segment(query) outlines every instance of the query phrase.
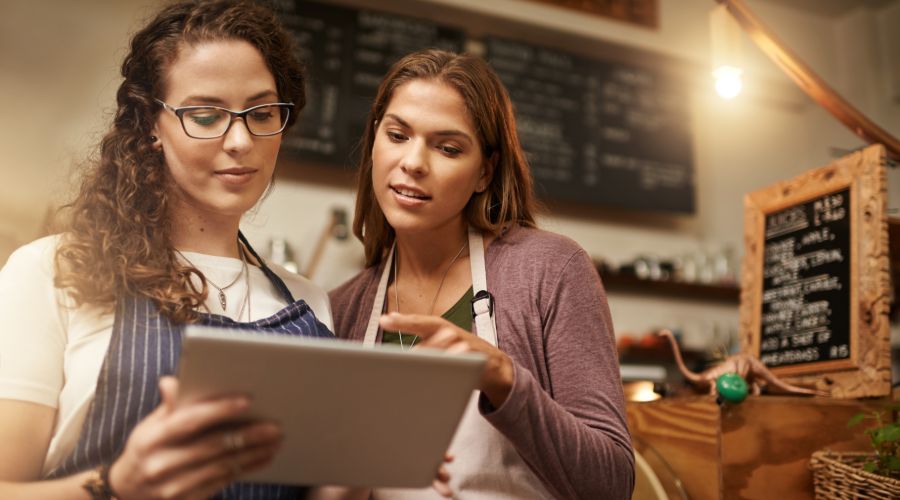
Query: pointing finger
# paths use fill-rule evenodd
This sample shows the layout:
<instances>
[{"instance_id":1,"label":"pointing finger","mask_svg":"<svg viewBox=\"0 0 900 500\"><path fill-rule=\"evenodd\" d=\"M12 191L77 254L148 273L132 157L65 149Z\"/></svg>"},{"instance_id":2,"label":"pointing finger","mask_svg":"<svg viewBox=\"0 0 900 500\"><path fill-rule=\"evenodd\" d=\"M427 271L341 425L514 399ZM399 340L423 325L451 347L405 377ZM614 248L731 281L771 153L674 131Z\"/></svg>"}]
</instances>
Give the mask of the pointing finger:
<instances>
[{"instance_id":1,"label":"pointing finger","mask_svg":"<svg viewBox=\"0 0 900 500\"><path fill-rule=\"evenodd\" d=\"M427 338L419 344L423 348L427 347L441 349L447 349L457 343L464 343L464 336L460 335L460 330L452 327L443 327L433 334L431 337Z\"/></svg>"},{"instance_id":2,"label":"pointing finger","mask_svg":"<svg viewBox=\"0 0 900 500\"><path fill-rule=\"evenodd\" d=\"M425 339L437 333L445 326L452 326L452 324L445 320L435 316L407 314L391 313L386 315L382 315L380 319L380 325L384 330L395 331L401 331L416 334Z\"/></svg>"}]
</instances>

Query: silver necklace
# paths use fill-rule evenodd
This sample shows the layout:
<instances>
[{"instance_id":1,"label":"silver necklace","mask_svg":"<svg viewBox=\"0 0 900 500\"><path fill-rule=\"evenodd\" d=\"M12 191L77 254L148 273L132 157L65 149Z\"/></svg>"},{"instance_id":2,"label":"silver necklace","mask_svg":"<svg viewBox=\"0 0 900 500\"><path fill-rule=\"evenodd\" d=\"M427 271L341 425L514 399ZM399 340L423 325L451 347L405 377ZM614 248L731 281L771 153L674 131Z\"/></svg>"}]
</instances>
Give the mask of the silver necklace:
<instances>
[{"instance_id":1,"label":"silver necklace","mask_svg":"<svg viewBox=\"0 0 900 500\"><path fill-rule=\"evenodd\" d=\"M230 288L239 280L242 275L249 274L247 260L239 241L239 251L242 262L242 266L241 270L229 284L220 287L210 279L204 275L204 280L214 287L218 292L218 299L223 312L227 310L227 300L224 291ZM180 251L178 249L174 249L181 257L193 267L196 268L198 267Z\"/></svg>"},{"instance_id":2,"label":"silver necklace","mask_svg":"<svg viewBox=\"0 0 900 500\"><path fill-rule=\"evenodd\" d=\"M468 246L468 241L466 241L445 269L432 301L429 314L433 315L436 302L445 280L452 266ZM399 288L399 277L397 269L398 255L398 248L395 252L393 261L394 283L394 291L397 313L400 313ZM401 348L405 347L403 343L403 332L398 330L398 334ZM412 341L406 349L412 348L418 338L415 334Z\"/></svg>"}]
</instances>

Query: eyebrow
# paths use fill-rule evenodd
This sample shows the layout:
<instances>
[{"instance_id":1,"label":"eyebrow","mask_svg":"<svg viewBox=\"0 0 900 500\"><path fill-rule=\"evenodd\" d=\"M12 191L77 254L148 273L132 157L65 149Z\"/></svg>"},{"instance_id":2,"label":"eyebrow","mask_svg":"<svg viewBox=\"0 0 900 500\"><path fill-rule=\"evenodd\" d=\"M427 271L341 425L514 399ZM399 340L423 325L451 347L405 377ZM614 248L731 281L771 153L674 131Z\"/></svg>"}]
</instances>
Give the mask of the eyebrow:
<instances>
[{"instance_id":1,"label":"eyebrow","mask_svg":"<svg viewBox=\"0 0 900 500\"><path fill-rule=\"evenodd\" d=\"M226 102L222 99L214 96L196 95L190 95L182 101L182 105L187 102L193 102L212 105L225 106ZM257 93L247 98L245 102L250 102L266 97L273 96L277 97L277 93L272 90L266 90Z\"/></svg>"},{"instance_id":2,"label":"eyebrow","mask_svg":"<svg viewBox=\"0 0 900 500\"><path fill-rule=\"evenodd\" d=\"M446 130L442 130L433 132L432 135L444 136L460 137L473 144L476 143L475 142L470 135L460 130L454 129L450 129ZM392 119L405 128L413 128L410 124L395 114L388 113L384 115L385 119Z\"/></svg>"}]
</instances>

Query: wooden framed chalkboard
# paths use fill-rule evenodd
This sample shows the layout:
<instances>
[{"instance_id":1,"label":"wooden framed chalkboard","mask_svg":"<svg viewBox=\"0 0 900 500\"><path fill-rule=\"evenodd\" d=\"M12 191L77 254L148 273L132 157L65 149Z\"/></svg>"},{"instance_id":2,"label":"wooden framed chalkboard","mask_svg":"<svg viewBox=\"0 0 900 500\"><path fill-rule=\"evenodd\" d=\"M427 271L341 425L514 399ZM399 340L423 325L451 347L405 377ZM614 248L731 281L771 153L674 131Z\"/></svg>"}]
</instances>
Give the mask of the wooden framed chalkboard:
<instances>
[{"instance_id":1,"label":"wooden framed chalkboard","mask_svg":"<svg viewBox=\"0 0 900 500\"><path fill-rule=\"evenodd\" d=\"M745 253L742 272L741 327L742 349L757 357L778 375L800 385L813 385L837 398L849 398L886 395L890 392L889 291L886 204L885 156L883 146L875 145L841 159L832 164L749 194L745 198Z\"/></svg>"}]
</instances>

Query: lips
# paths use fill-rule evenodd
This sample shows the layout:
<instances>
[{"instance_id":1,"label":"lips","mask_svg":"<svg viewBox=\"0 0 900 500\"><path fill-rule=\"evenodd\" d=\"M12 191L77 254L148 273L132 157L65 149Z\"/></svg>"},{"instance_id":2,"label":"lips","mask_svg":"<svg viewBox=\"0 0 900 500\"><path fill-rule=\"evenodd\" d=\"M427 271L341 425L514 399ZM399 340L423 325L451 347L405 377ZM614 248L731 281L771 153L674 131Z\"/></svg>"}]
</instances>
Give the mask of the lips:
<instances>
[{"instance_id":1,"label":"lips","mask_svg":"<svg viewBox=\"0 0 900 500\"><path fill-rule=\"evenodd\" d=\"M225 183L232 185L240 185L251 181L258 170L258 169L247 167L234 167L232 168L224 169L215 171L214 174Z\"/></svg>"},{"instance_id":2,"label":"lips","mask_svg":"<svg viewBox=\"0 0 900 500\"><path fill-rule=\"evenodd\" d=\"M215 171L216 174L233 175L245 175L254 173L258 170L248 167L234 167L232 168L219 170Z\"/></svg>"},{"instance_id":3,"label":"lips","mask_svg":"<svg viewBox=\"0 0 900 500\"><path fill-rule=\"evenodd\" d=\"M426 201L432 199L424 191L412 186L401 184L395 184L390 186L391 190L396 194L402 197L420 201Z\"/></svg>"}]
</instances>

